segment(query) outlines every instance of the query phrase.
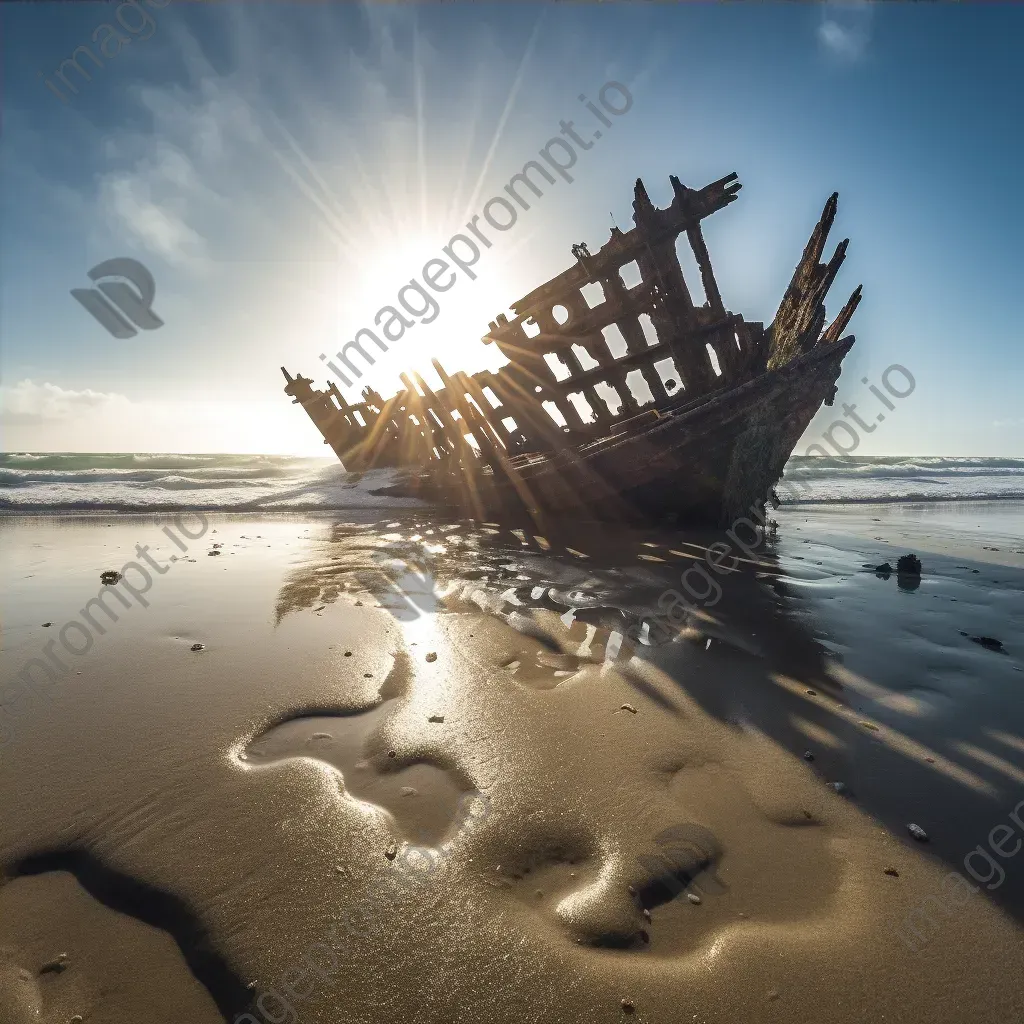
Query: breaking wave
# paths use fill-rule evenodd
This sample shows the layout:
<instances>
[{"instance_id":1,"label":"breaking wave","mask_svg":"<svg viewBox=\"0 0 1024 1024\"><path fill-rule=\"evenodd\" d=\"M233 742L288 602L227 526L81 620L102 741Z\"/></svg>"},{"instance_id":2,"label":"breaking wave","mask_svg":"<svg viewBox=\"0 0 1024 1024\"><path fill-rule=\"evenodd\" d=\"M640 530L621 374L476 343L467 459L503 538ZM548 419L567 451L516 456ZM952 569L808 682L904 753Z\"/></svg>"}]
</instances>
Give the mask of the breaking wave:
<instances>
[{"instance_id":1,"label":"breaking wave","mask_svg":"<svg viewBox=\"0 0 1024 1024\"><path fill-rule=\"evenodd\" d=\"M185 454L96 454L0 453L0 511L178 511L184 509L239 511L295 511L414 506L419 502L372 493L394 482L395 471L379 470L360 475L347 474L334 459L257 455ZM785 504L818 502L837 503L1024 499L1024 458L885 457L821 458L793 456L777 491Z\"/></svg>"},{"instance_id":2,"label":"breaking wave","mask_svg":"<svg viewBox=\"0 0 1024 1024\"><path fill-rule=\"evenodd\" d=\"M777 490L784 504L812 503L921 502L976 500L1024 499L1024 459L967 457L819 457L793 456L787 465L783 479Z\"/></svg>"},{"instance_id":3,"label":"breaking wave","mask_svg":"<svg viewBox=\"0 0 1024 1024\"><path fill-rule=\"evenodd\" d=\"M379 496L371 492L394 482L395 471L379 470L359 475L346 473L334 459L257 455L145 454L0 454L0 511L178 511L184 509L238 511L295 511L420 505L416 500Z\"/></svg>"}]
</instances>

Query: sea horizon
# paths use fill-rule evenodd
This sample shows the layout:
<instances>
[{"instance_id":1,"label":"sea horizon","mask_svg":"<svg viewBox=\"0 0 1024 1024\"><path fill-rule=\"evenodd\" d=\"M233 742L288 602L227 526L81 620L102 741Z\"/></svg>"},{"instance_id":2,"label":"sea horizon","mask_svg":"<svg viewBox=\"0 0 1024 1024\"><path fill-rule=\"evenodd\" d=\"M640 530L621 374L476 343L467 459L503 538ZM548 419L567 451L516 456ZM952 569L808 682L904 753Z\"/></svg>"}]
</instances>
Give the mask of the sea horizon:
<instances>
[{"instance_id":1,"label":"sea horizon","mask_svg":"<svg viewBox=\"0 0 1024 1024\"><path fill-rule=\"evenodd\" d=\"M341 510L351 508L427 507L416 499L374 494L394 481L397 471L391 468L351 474L332 456L205 453L120 453L0 452L0 513L112 511L175 512L186 510L255 512ZM790 459L778 490L782 505L1024 500L1024 458L951 456L794 456Z\"/></svg>"}]
</instances>

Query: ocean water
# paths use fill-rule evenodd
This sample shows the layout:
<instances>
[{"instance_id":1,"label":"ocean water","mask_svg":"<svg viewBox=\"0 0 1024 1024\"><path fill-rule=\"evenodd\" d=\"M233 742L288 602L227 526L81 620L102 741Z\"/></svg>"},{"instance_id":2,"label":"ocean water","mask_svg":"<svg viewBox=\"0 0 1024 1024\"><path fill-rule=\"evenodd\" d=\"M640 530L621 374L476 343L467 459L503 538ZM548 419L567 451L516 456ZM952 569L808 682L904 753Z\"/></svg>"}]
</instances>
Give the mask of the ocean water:
<instances>
[{"instance_id":1,"label":"ocean water","mask_svg":"<svg viewBox=\"0 0 1024 1024\"><path fill-rule=\"evenodd\" d=\"M334 459L261 455L0 453L0 511L151 511L191 509L255 512L415 506L417 501L377 495L372 492L393 481L395 471L379 470L360 475L347 474ZM1024 499L1024 459L994 458L891 457L821 458L794 456L777 491L785 503L933 502L967 500Z\"/></svg>"},{"instance_id":2,"label":"ocean water","mask_svg":"<svg viewBox=\"0 0 1024 1024\"><path fill-rule=\"evenodd\" d=\"M1024 458L948 457L903 456L899 457L820 457L792 456L777 491L784 504L801 503L932 502L975 500L1024 500Z\"/></svg>"},{"instance_id":3,"label":"ocean water","mask_svg":"<svg viewBox=\"0 0 1024 1024\"><path fill-rule=\"evenodd\" d=\"M57 453L0 453L0 511L171 511L185 509L256 512L265 511L307 511L352 508L420 506L416 500L373 495L373 490L393 482L395 470L379 470L359 475L346 473L336 459L257 455L107 453L103 454Z\"/></svg>"}]
</instances>

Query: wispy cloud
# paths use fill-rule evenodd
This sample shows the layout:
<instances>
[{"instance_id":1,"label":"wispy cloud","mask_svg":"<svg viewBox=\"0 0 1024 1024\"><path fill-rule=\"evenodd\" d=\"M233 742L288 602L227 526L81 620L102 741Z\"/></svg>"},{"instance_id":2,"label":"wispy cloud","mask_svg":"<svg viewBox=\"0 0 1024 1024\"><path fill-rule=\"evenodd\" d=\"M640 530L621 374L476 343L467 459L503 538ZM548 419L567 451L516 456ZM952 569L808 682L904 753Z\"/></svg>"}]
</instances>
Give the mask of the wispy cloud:
<instances>
[{"instance_id":1,"label":"wispy cloud","mask_svg":"<svg viewBox=\"0 0 1024 1024\"><path fill-rule=\"evenodd\" d=\"M821 7L821 18L817 32L819 44L830 54L845 61L857 61L864 57L871 39L873 5L865 0L831 0Z\"/></svg>"},{"instance_id":2,"label":"wispy cloud","mask_svg":"<svg viewBox=\"0 0 1024 1024\"><path fill-rule=\"evenodd\" d=\"M0 406L5 424L24 424L37 422L74 419L88 413L123 410L129 405L128 399L121 394L98 392L90 389L78 390L65 389L52 383L37 383L30 379L25 379L12 386L0 386Z\"/></svg>"},{"instance_id":3,"label":"wispy cloud","mask_svg":"<svg viewBox=\"0 0 1024 1024\"><path fill-rule=\"evenodd\" d=\"M321 438L309 435L307 425L292 415L280 416L281 404L276 397L261 401L246 397L202 394L134 395L64 387L48 381L40 382L28 378L11 385L0 386L0 424L5 451L160 451L267 452L324 454Z\"/></svg>"}]
</instances>

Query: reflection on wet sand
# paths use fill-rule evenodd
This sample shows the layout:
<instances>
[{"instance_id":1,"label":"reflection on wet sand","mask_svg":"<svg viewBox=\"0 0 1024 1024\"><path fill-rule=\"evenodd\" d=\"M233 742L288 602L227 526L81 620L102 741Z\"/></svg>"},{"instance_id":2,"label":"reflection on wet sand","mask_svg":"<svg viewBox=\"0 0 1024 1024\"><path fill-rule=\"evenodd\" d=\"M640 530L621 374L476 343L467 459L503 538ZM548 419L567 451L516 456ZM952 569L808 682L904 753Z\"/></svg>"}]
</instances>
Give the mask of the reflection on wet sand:
<instances>
[{"instance_id":1,"label":"reflection on wet sand","mask_svg":"<svg viewBox=\"0 0 1024 1024\"><path fill-rule=\"evenodd\" d=\"M853 540L834 542L793 519L762 550L726 557L714 536L598 531L579 523L563 536L412 517L370 526L223 518L210 525L233 558L197 560L143 617L123 624L44 719L25 718L15 771L2 773L6 880L42 870L44 884L70 870L92 896L91 879L108 878L126 914L148 914L181 955L154 957L150 991L168 993L185 969L230 1022L305 962L320 972L299 1014L309 1024L392 1016L405 1022L615 1019L628 998L640 1019L819 1021L823 1005L838 1024L852 1024L869 1004L887 1019L963 1023L953 1006L1008 1020L1021 930L992 903L1016 910L1022 875L1010 861L998 889L977 885L956 916L944 915L920 954L903 941L904 923L942 897L944 876L986 837L1016 803L1024 730L1017 705L1021 643L1005 627L1021 605L1012 569L948 565L930 554L916 591L862 568L903 554ZM44 1003L44 1024L85 1012L130 1024L114 964L90 953L91 919L58 983L78 982L81 1004ZM26 944L41 895L7 882L0 945L19 945L17 962L39 971L63 937L49 930L38 950ZM109 543L131 543L133 527L115 522L62 533L61 560L43 563L58 594L71 557L87 572ZM57 613L14 610L27 637ZM457 805L467 799L488 810L469 824ZM22 529L50 544L54 527L32 523ZM1005 654L972 642L973 635L1002 638ZM931 841L916 845L904 827L919 822Z\"/></svg>"},{"instance_id":2,"label":"reflection on wet sand","mask_svg":"<svg viewBox=\"0 0 1024 1024\"><path fill-rule=\"evenodd\" d=\"M476 794L472 787L457 778L457 774L446 767L388 748L377 727L391 709L391 703L404 696L411 677L407 656L398 654L392 671L380 689L381 702L363 711L329 715L309 714L283 721L260 734L239 756L249 765L256 767L298 757L313 758L340 771L345 791L356 798L386 809L395 820L401 834L412 846L439 846L457 820L465 796Z\"/></svg>"},{"instance_id":3,"label":"reflection on wet sand","mask_svg":"<svg viewBox=\"0 0 1024 1024\"><path fill-rule=\"evenodd\" d=\"M960 716L957 736L921 733L921 682L874 682L846 664L852 651L823 632L815 614L854 579L855 565L820 567L793 538L768 537L756 552L740 552L719 534L681 536L580 524L564 535L536 536L528 530L457 521L440 527L412 517L381 530L335 525L307 564L295 570L280 592L278 615L340 599L369 598L408 624L421 617L481 611L509 625L480 669L492 675L497 667L521 685L545 691L571 681L586 667L615 668L632 687L669 713L680 714L675 694L682 691L721 722L761 732L807 762L814 774L902 834L904 822L888 797L865 788L859 777L876 773L873 762L902 777L911 791L928 790L930 806L956 806L984 835L987 820L997 821L1024 775L1015 761L1014 735L1008 744L993 738L993 723ZM1024 919L1024 884L1007 886L996 898ZM681 590L688 601L683 615L665 616L663 594ZM921 577L895 573L898 593L920 596ZM938 843L931 848L957 867L963 854L956 842ZM652 684L643 664L657 668L674 687ZM845 624L863 631L863 608ZM695 564L718 586L710 587L693 574ZM941 686L932 695L941 704Z\"/></svg>"},{"instance_id":4,"label":"reflection on wet sand","mask_svg":"<svg viewBox=\"0 0 1024 1024\"><path fill-rule=\"evenodd\" d=\"M667 788L661 828L626 839L595 820L574 826L526 828L495 851L496 883L581 941L594 946L668 953L690 950L743 914L743 891L734 894L716 870L723 857L737 876L757 874L764 850L782 862L804 861L799 892L781 887L767 918L782 921L818 913L832 901L840 883L836 862L817 838L806 841L803 827L822 823L822 797L805 776L794 795L767 811L723 765L736 760L749 738L730 729L712 736L671 739L671 720L685 721L692 713L682 692L664 675L643 670L662 651L671 651L682 681L700 672L713 644L758 659L767 651L786 656L788 666L838 695L840 690L825 674L823 648L785 615L779 595L760 583L780 573L772 550L732 561L729 580L706 608L690 601L684 614L666 622L658 598L680 586L680 574L691 573L712 538L687 541L654 533L574 529L569 540L464 523L435 528L413 520L389 523L385 532L335 525L306 564L293 570L278 595L278 617L337 601L372 601L395 616L413 650L424 631L445 632L423 620L453 618L479 623L478 643L459 647L459 657L477 661L481 686L459 694L486 720L487 680L529 691L565 690L571 702L573 684L589 686L603 677L610 690L621 684L669 715L670 722L654 727L668 744L656 757ZM521 753L542 765L561 744L555 736L535 735ZM605 746L601 717L589 742L572 741L582 755ZM632 719L638 707L622 700L611 713ZM751 625L773 623L763 643ZM745 804L740 832L736 830L737 804ZM556 799L550 810L560 819L562 809ZM637 740L653 727L642 723Z\"/></svg>"}]
</instances>

